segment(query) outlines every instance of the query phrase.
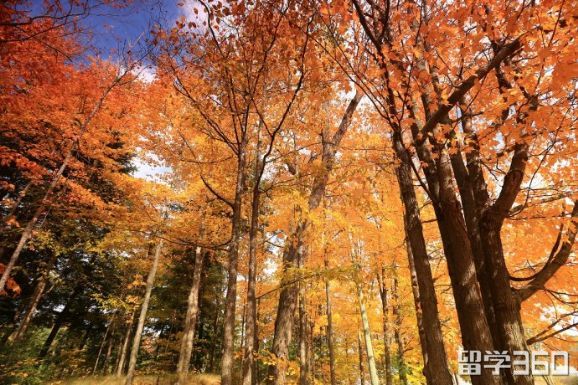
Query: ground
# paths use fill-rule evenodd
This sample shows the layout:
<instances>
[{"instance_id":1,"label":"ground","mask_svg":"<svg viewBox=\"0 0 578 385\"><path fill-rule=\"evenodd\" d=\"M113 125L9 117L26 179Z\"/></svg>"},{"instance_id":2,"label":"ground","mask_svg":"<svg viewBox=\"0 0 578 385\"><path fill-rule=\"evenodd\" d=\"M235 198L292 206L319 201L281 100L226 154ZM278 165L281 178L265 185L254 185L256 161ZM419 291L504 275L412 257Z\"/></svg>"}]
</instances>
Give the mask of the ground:
<instances>
[{"instance_id":1,"label":"ground","mask_svg":"<svg viewBox=\"0 0 578 385\"><path fill-rule=\"evenodd\" d=\"M108 377L89 377L77 378L65 381L53 382L47 385L124 385L124 377L106 376ZM163 375L157 376L149 375L151 376L137 376L132 385L170 385L174 384L175 380L174 376ZM186 385L220 385L220 378L218 375L210 374L201 374L197 375L191 375Z\"/></svg>"}]
</instances>

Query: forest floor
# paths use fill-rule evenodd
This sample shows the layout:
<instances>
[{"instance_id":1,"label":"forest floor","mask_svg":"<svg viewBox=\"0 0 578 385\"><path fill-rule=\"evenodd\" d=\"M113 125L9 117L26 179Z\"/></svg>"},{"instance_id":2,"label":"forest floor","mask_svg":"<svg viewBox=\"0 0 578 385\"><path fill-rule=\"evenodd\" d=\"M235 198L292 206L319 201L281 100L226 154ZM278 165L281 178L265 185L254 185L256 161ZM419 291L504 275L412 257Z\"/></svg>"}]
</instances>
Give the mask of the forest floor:
<instances>
[{"instance_id":1,"label":"forest floor","mask_svg":"<svg viewBox=\"0 0 578 385\"><path fill-rule=\"evenodd\" d=\"M125 377L107 376L105 377L85 377L72 379L61 382L53 382L47 385L123 385ZM150 375L148 376L137 376L132 384L137 385L170 385L174 384L175 380L174 376L166 375ZM198 375L191 375L186 384L187 385L220 385L220 376L212 374L200 374Z\"/></svg>"},{"instance_id":2,"label":"forest floor","mask_svg":"<svg viewBox=\"0 0 578 385\"><path fill-rule=\"evenodd\" d=\"M124 385L124 377L107 376L105 377L86 377L73 379L62 382L53 382L48 385ZM172 385L175 379L173 375L150 375L148 376L138 376L135 378L134 385ZM191 376L186 385L220 385L220 376L213 374L200 374ZM557 377L552 378L554 385L578 385L578 376L573 376L569 377ZM536 385L549 385L541 378L536 378Z\"/></svg>"}]
</instances>

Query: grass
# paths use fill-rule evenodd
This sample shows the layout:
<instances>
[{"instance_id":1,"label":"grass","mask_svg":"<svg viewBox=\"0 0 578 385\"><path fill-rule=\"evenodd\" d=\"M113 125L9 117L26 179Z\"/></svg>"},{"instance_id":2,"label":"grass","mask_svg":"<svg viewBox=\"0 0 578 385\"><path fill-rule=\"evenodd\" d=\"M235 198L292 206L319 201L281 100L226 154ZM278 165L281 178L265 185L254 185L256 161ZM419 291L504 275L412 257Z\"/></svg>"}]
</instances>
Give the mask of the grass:
<instances>
[{"instance_id":1,"label":"grass","mask_svg":"<svg viewBox=\"0 0 578 385\"><path fill-rule=\"evenodd\" d=\"M62 381L52 382L46 385L124 385L124 377L108 376L104 377L84 377L71 379ZM137 376L132 385L173 385L176 379L174 375L160 374L158 375ZM199 374L195 375L190 375L185 385L220 385L220 378L218 375L210 374Z\"/></svg>"}]
</instances>

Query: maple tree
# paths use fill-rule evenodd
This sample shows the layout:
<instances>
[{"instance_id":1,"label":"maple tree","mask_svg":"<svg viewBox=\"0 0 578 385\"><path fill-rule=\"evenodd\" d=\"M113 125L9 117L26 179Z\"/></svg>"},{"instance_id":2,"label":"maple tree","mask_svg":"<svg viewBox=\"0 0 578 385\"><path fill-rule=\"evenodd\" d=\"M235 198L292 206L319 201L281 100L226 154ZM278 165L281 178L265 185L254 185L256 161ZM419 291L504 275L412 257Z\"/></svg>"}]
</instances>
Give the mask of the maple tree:
<instances>
[{"instance_id":1,"label":"maple tree","mask_svg":"<svg viewBox=\"0 0 578 385\"><path fill-rule=\"evenodd\" d=\"M185 16L161 20L112 56L98 55L85 36L95 11L125 8L129 2L45 2L27 10L27 2L12 0L0 5L0 211L2 216L0 240L0 379L12 383L48 383L83 376L110 376L127 385L140 383L143 374L176 384L215 382L223 384L408 384L448 385L464 380L457 374L458 349L495 352L569 351L571 367L578 365L575 350L578 312L574 246L578 229L576 118L576 2L429 2L377 0L278 1L198 1L177 5ZM479 374L466 377L473 385L527 385L539 383L531 373L520 375L508 366L497 375L484 366ZM153 69L154 75L142 77L143 68Z\"/></svg>"}]
</instances>

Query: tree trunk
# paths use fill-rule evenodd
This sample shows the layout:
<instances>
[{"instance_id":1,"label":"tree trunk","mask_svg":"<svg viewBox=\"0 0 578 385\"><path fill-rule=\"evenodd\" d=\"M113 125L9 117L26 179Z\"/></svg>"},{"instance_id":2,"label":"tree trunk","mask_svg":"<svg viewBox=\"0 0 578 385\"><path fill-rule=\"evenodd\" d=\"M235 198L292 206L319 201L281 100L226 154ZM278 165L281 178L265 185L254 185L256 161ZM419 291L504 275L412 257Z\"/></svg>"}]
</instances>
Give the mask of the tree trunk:
<instances>
[{"instance_id":1,"label":"tree trunk","mask_svg":"<svg viewBox=\"0 0 578 385\"><path fill-rule=\"evenodd\" d=\"M229 246L229 262L228 271L227 292L225 302L225 309L223 339L223 352L221 370L221 385L232 385L233 379L233 364L235 321L236 311L237 289L238 262L240 242L243 230L241 222L242 200L243 191L245 187L246 150L247 146L247 134L245 133L239 146L237 169L237 176L234 201L232 207L233 211L232 216L232 231L231 240Z\"/></svg>"},{"instance_id":2,"label":"tree trunk","mask_svg":"<svg viewBox=\"0 0 578 385\"><path fill-rule=\"evenodd\" d=\"M50 204L51 197L59 181L71 160L81 138L88 128L89 124L96 115L102 106L106 98L110 92L122 79L129 72L128 68L122 75L116 78L105 90L103 94L98 100L92 110L86 118L84 122L80 125L79 132L74 139L72 144L66 153L60 166L53 176L49 185L32 216L25 227L6 267L4 272L0 278L0 293L4 290L9 277L21 253L29 239L32 237L34 229L41 215Z\"/></svg>"},{"instance_id":3,"label":"tree trunk","mask_svg":"<svg viewBox=\"0 0 578 385\"><path fill-rule=\"evenodd\" d=\"M283 256L283 278L281 282L282 287L279 298L272 349L277 362L269 367L269 377L274 385L284 385L286 378L286 370L288 362L289 345L292 337L293 319L299 292L298 285L289 283L291 279L285 272L295 269L297 266L298 251L302 246L302 226L300 225L292 239L288 240L289 244L284 251Z\"/></svg>"},{"instance_id":4,"label":"tree trunk","mask_svg":"<svg viewBox=\"0 0 578 385\"><path fill-rule=\"evenodd\" d=\"M415 268L419 292L420 307L423 311L423 319L428 321L423 323L426 341L425 346L421 345L424 359L424 373L428 385L453 385L451 373L448 368L447 358L443 340L437 305L437 297L435 292L434 283L426 247L417 199L411 174L411 160L404 147L399 133L394 133L394 148L401 163L397 167L396 172L401 195L401 199L404 207L404 219L405 231L411 252L408 252L408 257Z\"/></svg>"},{"instance_id":5,"label":"tree trunk","mask_svg":"<svg viewBox=\"0 0 578 385\"><path fill-rule=\"evenodd\" d=\"M199 306L199 293L202 268L203 268L204 252L199 246L195 250L195 258L192 285L189 294L187 304L187 310L184 327L177 367L178 383L180 384L184 384L189 371L190 362L193 346L194 336Z\"/></svg>"},{"instance_id":6,"label":"tree trunk","mask_svg":"<svg viewBox=\"0 0 578 385\"><path fill-rule=\"evenodd\" d=\"M365 385L364 367L363 350L363 346L361 332L360 330L358 333L358 348L359 364L358 362L359 373L360 385Z\"/></svg>"},{"instance_id":7,"label":"tree trunk","mask_svg":"<svg viewBox=\"0 0 578 385\"><path fill-rule=\"evenodd\" d=\"M9 338L9 341L13 343L19 341L23 337L27 330L33 318L34 314L47 286L48 280L47 274L42 274L38 281L24 315L20 321L18 328L14 332Z\"/></svg>"},{"instance_id":8,"label":"tree trunk","mask_svg":"<svg viewBox=\"0 0 578 385\"><path fill-rule=\"evenodd\" d=\"M255 364L255 343L257 328L256 280L257 278L257 241L259 222L260 200L260 183L264 168L264 163L267 159L263 159L263 164L259 161L260 155L260 141L258 141L256 150L255 159L254 182L252 194L251 211L251 219L249 233L249 254L246 311L245 334L245 345L243 355L243 372L242 385L253 385L253 381ZM270 146L274 145L271 142Z\"/></svg>"},{"instance_id":9,"label":"tree trunk","mask_svg":"<svg viewBox=\"0 0 578 385\"><path fill-rule=\"evenodd\" d=\"M152 291L160 257L163 244L163 240L160 240L157 245L154 254L154 258L147 278L145 292L137 326L133 340L130 356L129 363L125 385L132 385L136 368L139 348L149 305ZM147 253L148 255L150 252L150 245Z\"/></svg>"},{"instance_id":10,"label":"tree trunk","mask_svg":"<svg viewBox=\"0 0 578 385\"><path fill-rule=\"evenodd\" d=\"M104 358L103 363L102 373L103 375L107 375L109 371L109 362L111 358L113 348L115 341L114 335L110 335L109 342L107 347L107 351Z\"/></svg>"},{"instance_id":11,"label":"tree trunk","mask_svg":"<svg viewBox=\"0 0 578 385\"><path fill-rule=\"evenodd\" d=\"M439 205L436 209L436 216L448 265L462 336L463 345L465 350L491 351L495 349L484 309L484 304L477 280L475 263L470 241L460 203L457 198L453 184L449 158L446 151L441 150L437 162L437 171L440 188ZM477 385L496 385L501 383L500 377L492 374L490 369L482 368L481 376L472 376L472 384Z\"/></svg>"},{"instance_id":12,"label":"tree trunk","mask_svg":"<svg viewBox=\"0 0 578 385\"><path fill-rule=\"evenodd\" d=\"M130 320L128 325L126 331L122 346L119 352L119 358L118 363L116 369L116 376L121 377L124 371L125 362L131 335L134 322L135 310L133 309L130 316Z\"/></svg>"},{"instance_id":13,"label":"tree trunk","mask_svg":"<svg viewBox=\"0 0 578 385\"><path fill-rule=\"evenodd\" d=\"M366 307L363 290L361 284L357 281L357 290L360 314L362 322L362 326L364 337L367 356L368 366L370 377L371 385L379 385L379 381L375 359L371 336L371 332L368 318L367 314Z\"/></svg>"},{"instance_id":14,"label":"tree trunk","mask_svg":"<svg viewBox=\"0 0 578 385\"><path fill-rule=\"evenodd\" d=\"M54 322L53 326L49 335L45 341L39 353L39 358L42 359L48 354L49 350L57 335L60 329L66 321L69 315L70 310L77 296L81 293L82 289L81 285L77 285L74 289L66 304L64 308L58 315Z\"/></svg>"},{"instance_id":15,"label":"tree trunk","mask_svg":"<svg viewBox=\"0 0 578 385\"><path fill-rule=\"evenodd\" d=\"M287 278L284 273L275 323L275 330L272 351L277 359L277 364L269 366L269 375L274 385L285 385L285 368L288 356L288 347L291 341L291 331L293 324L293 314L297 305L298 291L297 285L283 285ZM334 167L335 155L344 136L349 128L355 111L363 95L358 90L350 101L343 115L338 128L331 138L325 129L322 133L322 167L314 179L308 202L309 212L318 208L324 196L329 176ZM288 238L288 243L283 254L283 268L285 272L298 266L299 261L304 260L303 236L308 225L307 220L300 219L292 233ZM277 365L283 365L280 369Z\"/></svg>"},{"instance_id":16,"label":"tree trunk","mask_svg":"<svg viewBox=\"0 0 578 385\"><path fill-rule=\"evenodd\" d=\"M390 348L389 323L389 317L388 294L387 285L385 279L385 267L382 266L381 271L377 273L379 288L379 292L382 305L383 328L384 350L384 366L386 385L393 385L393 379Z\"/></svg>"},{"instance_id":17,"label":"tree trunk","mask_svg":"<svg viewBox=\"0 0 578 385\"><path fill-rule=\"evenodd\" d=\"M394 334L397 346L397 359L399 374L399 380L402 385L408 385L407 372L407 366L404 359L405 345L401 333L401 325L403 324L403 320L401 312L401 307L399 297L399 291L397 271L397 266L394 266L392 293L393 305L393 314L395 323Z\"/></svg>"},{"instance_id":18,"label":"tree trunk","mask_svg":"<svg viewBox=\"0 0 578 385\"><path fill-rule=\"evenodd\" d=\"M114 320L114 314L113 316L106 328L105 333L102 339L102 341L98 351L94 366L92 371L92 375L94 376L98 368L98 363L99 365L101 355L106 342L107 342L107 338L111 330Z\"/></svg>"},{"instance_id":19,"label":"tree trunk","mask_svg":"<svg viewBox=\"0 0 578 385\"><path fill-rule=\"evenodd\" d=\"M427 353L427 340L425 332L423 314L422 306L422 302L420 298L417 275L416 273L414 260L411 254L411 249L408 244L407 249L411 279L412 292L414 300L415 309L417 322L418 332L422 353L422 357L424 357L424 371L423 373L426 378L431 378L431 376L426 375L425 357Z\"/></svg>"},{"instance_id":20,"label":"tree trunk","mask_svg":"<svg viewBox=\"0 0 578 385\"><path fill-rule=\"evenodd\" d=\"M300 365L299 384L302 385L309 385L310 367L310 345L311 343L310 338L308 317L305 300L305 293L304 282L300 282L299 285L299 361Z\"/></svg>"},{"instance_id":21,"label":"tree trunk","mask_svg":"<svg viewBox=\"0 0 578 385\"><path fill-rule=\"evenodd\" d=\"M327 326L327 340L329 355L330 379L330 385L337 385L335 366L335 353L333 339L333 328L332 311L330 291L330 282L328 278L325 281L326 306ZM325 269L328 270L329 266L329 261L325 257ZM392 385L391 383L386 385Z\"/></svg>"}]
</instances>

